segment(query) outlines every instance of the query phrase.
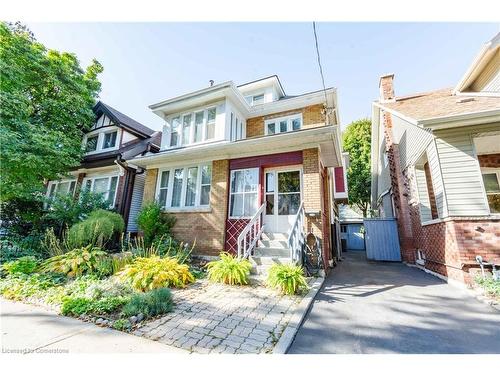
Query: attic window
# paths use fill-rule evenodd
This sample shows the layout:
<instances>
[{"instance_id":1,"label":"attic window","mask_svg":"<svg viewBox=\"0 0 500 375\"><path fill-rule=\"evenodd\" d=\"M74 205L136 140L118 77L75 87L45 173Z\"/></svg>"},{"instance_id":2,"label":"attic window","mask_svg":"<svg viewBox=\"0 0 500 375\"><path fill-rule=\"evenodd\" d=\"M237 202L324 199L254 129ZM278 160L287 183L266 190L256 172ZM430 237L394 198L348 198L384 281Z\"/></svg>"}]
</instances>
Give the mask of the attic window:
<instances>
[{"instance_id":1,"label":"attic window","mask_svg":"<svg viewBox=\"0 0 500 375\"><path fill-rule=\"evenodd\" d=\"M116 143L117 135L117 131L113 131L115 132L110 132L105 134L104 136L103 149L111 148L115 147Z\"/></svg>"},{"instance_id":2,"label":"attic window","mask_svg":"<svg viewBox=\"0 0 500 375\"><path fill-rule=\"evenodd\" d=\"M98 135L94 135L87 138L86 147L86 152L89 152L96 151L97 147L98 139Z\"/></svg>"},{"instance_id":3,"label":"attic window","mask_svg":"<svg viewBox=\"0 0 500 375\"><path fill-rule=\"evenodd\" d=\"M265 97L264 93L262 93L260 94L247 96L245 98L249 105L256 105L263 104L264 102Z\"/></svg>"}]
</instances>

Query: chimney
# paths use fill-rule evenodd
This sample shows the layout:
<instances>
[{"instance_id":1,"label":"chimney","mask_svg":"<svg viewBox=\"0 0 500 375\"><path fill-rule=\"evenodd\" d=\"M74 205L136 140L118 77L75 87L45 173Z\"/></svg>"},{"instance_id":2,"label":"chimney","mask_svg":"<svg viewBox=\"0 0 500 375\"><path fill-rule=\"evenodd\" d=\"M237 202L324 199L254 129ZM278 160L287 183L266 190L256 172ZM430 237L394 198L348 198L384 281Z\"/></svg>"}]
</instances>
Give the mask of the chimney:
<instances>
[{"instance_id":1,"label":"chimney","mask_svg":"<svg viewBox=\"0 0 500 375\"><path fill-rule=\"evenodd\" d=\"M379 85L380 93L380 102L395 102L394 88L393 86L394 74L388 74L380 77Z\"/></svg>"}]
</instances>

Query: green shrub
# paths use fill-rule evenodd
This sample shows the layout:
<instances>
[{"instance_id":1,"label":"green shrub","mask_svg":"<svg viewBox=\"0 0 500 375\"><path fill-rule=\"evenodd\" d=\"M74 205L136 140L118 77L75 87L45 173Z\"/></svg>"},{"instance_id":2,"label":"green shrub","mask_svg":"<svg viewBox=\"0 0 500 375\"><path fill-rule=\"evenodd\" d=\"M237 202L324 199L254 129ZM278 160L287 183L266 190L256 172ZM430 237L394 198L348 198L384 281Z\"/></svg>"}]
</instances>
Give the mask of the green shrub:
<instances>
[{"instance_id":1,"label":"green shrub","mask_svg":"<svg viewBox=\"0 0 500 375\"><path fill-rule=\"evenodd\" d=\"M231 285L244 285L248 284L248 278L252 265L247 259L239 259L226 252L222 252L220 255L220 260L208 262L206 266L207 267L209 280L216 282L219 282Z\"/></svg>"},{"instance_id":2,"label":"green shrub","mask_svg":"<svg viewBox=\"0 0 500 375\"><path fill-rule=\"evenodd\" d=\"M13 275L8 275L6 278L0 279L0 294L6 298L16 300L22 300L29 297L44 298L49 289L57 287L61 285L67 280L59 275L49 274L33 274L29 275L21 274L15 274Z\"/></svg>"},{"instance_id":3,"label":"green shrub","mask_svg":"<svg viewBox=\"0 0 500 375\"><path fill-rule=\"evenodd\" d=\"M122 248L127 250L139 257L149 257L153 256L168 257L173 257L177 259L179 263L184 264L189 262L191 258L191 254L195 244L191 247L190 247L182 242L178 243L173 237L167 236L162 236L153 240L151 245L147 246L144 237L137 237L122 244Z\"/></svg>"},{"instance_id":4,"label":"green shrub","mask_svg":"<svg viewBox=\"0 0 500 375\"><path fill-rule=\"evenodd\" d=\"M483 278L481 275L477 275L475 279L476 283L482 287L488 295L496 298L500 298L500 281L496 281L490 276L488 276Z\"/></svg>"},{"instance_id":5,"label":"green shrub","mask_svg":"<svg viewBox=\"0 0 500 375\"><path fill-rule=\"evenodd\" d=\"M61 307L61 313L64 315L78 316L84 314L104 314L113 312L128 302L128 298L124 297L107 297L99 299L94 299L83 297L65 297Z\"/></svg>"},{"instance_id":6,"label":"green shrub","mask_svg":"<svg viewBox=\"0 0 500 375\"><path fill-rule=\"evenodd\" d=\"M64 254L53 257L46 260L41 264L40 270L43 272L49 272L60 273L72 278L86 274L96 273L99 260L107 256L107 253L98 248L90 246L75 249Z\"/></svg>"},{"instance_id":7,"label":"green shrub","mask_svg":"<svg viewBox=\"0 0 500 375\"><path fill-rule=\"evenodd\" d=\"M32 256L25 256L13 261L3 264L2 268L9 274L14 274L18 273L25 274L33 274L38 266L38 262L36 258Z\"/></svg>"},{"instance_id":8,"label":"green shrub","mask_svg":"<svg viewBox=\"0 0 500 375\"><path fill-rule=\"evenodd\" d=\"M114 254L108 257L103 258L98 261L96 273L101 277L106 277L111 276L117 273L123 269L126 265L132 263L133 259L132 255L122 253L120 254Z\"/></svg>"},{"instance_id":9,"label":"green shrub","mask_svg":"<svg viewBox=\"0 0 500 375\"><path fill-rule=\"evenodd\" d=\"M285 294L292 295L298 293L303 289L307 289L308 285L304 275L302 267L291 264L274 264L269 270L267 280L268 286L278 289Z\"/></svg>"},{"instance_id":10,"label":"green shrub","mask_svg":"<svg viewBox=\"0 0 500 375\"><path fill-rule=\"evenodd\" d=\"M89 245L103 247L114 235L118 235L123 232L125 225L123 219L120 214L100 209L90 213L86 219L74 225L69 229L68 236L68 241L72 247L80 247Z\"/></svg>"},{"instance_id":11,"label":"green shrub","mask_svg":"<svg viewBox=\"0 0 500 375\"><path fill-rule=\"evenodd\" d=\"M143 313L145 317L151 317L168 313L168 312L172 311L173 305L172 295L168 288L160 288L144 293L137 293L132 296L127 304L123 306L122 313L123 315L128 317L142 313Z\"/></svg>"},{"instance_id":12,"label":"green shrub","mask_svg":"<svg viewBox=\"0 0 500 375\"><path fill-rule=\"evenodd\" d=\"M120 318L122 319L117 319L113 324L113 328L117 330L123 331L127 331L131 329L131 324L129 320L128 319Z\"/></svg>"},{"instance_id":13,"label":"green shrub","mask_svg":"<svg viewBox=\"0 0 500 375\"><path fill-rule=\"evenodd\" d=\"M155 202L150 202L152 203L145 204L139 213L137 220L138 225L144 236L146 247L152 246L154 240L163 236L170 236L171 232L176 220L174 216L161 212L161 206Z\"/></svg>"},{"instance_id":14,"label":"green shrub","mask_svg":"<svg viewBox=\"0 0 500 375\"><path fill-rule=\"evenodd\" d=\"M27 256L32 256L38 259L46 258L46 252L43 248L41 242L43 236L37 233L25 237L13 236L9 236L0 240L0 264L18 259L19 258Z\"/></svg>"},{"instance_id":15,"label":"green shrub","mask_svg":"<svg viewBox=\"0 0 500 375\"><path fill-rule=\"evenodd\" d=\"M61 234L64 229L73 225L85 219L92 212L99 209L105 209L109 207L109 202L107 202L102 194L83 189L79 186L76 188L81 190L78 199L75 199L72 195L64 194L56 196L47 200L47 212L43 215L42 220L46 225L57 228L57 233Z\"/></svg>"},{"instance_id":16,"label":"green shrub","mask_svg":"<svg viewBox=\"0 0 500 375\"><path fill-rule=\"evenodd\" d=\"M130 283L135 290L144 291L165 287L184 287L189 283L194 281L194 277L189 271L188 265L180 264L177 259L168 257L164 258L157 256L152 256L147 258L143 257L138 257L130 264L126 265L124 269L116 275L121 280Z\"/></svg>"}]
</instances>

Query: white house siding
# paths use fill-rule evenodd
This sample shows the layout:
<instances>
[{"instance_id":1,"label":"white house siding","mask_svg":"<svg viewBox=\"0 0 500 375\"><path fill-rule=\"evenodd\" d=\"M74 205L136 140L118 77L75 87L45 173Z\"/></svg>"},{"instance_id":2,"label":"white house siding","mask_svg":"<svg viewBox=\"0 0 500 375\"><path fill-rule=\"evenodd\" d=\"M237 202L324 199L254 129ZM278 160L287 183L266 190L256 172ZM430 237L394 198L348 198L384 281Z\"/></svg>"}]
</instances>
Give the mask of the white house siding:
<instances>
[{"instance_id":1,"label":"white house siding","mask_svg":"<svg viewBox=\"0 0 500 375\"><path fill-rule=\"evenodd\" d=\"M385 166L384 163L385 141L382 136L382 141L379 146L379 162L378 169L379 173L377 183L377 190L378 194L377 199L380 198L380 195L387 191L391 187L391 183L389 165Z\"/></svg>"},{"instance_id":2,"label":"white house siding","mask_svg":"<svg viewBox=\"0 0 500 375\"><path fill-rule=\"evenodd\" d=\"M465 216L488 215L489 211L482 181L479 164L474 150L472 138L474 133L482 133L499 129L500 124L492 124L462 128L458 128L435 131L437 149L442 172L443 180L446 191L446 196L449 216Z\"/></svg>"},{"instance_id":3,"label":"white house siding","mask_svg":"<svg viewBox=\"0 0 500 375\"><path fill-rule=\"evenodd\" d=\"M134 185L130 207L127 229L128 232L137 232L138 230L137 219L142 203L144 189L145 183L145 173L135 175L135 180Z\"/></svg>"}]
</instances>

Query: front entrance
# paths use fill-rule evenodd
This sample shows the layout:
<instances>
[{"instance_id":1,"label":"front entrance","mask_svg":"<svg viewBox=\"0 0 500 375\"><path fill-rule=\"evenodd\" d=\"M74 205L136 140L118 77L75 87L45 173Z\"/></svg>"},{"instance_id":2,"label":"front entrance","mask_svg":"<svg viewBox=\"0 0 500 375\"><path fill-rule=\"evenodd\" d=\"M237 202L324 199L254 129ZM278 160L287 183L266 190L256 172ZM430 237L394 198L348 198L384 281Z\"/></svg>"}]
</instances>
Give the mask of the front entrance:
<instances>
[{"instance_id":1,"label":"front entrance","mask_svg":"<svg viewBox=\"0 0 500 375\"><path fill-rule=\"evenodd\" d=\"M265 169L264 174L264 201L266 205L264 216L265 232L272 233L287 233L291 226L300 206L302 199L302 169L299 167L288 167L286 168L281 168Z\"/></svg>"}]
</instances>

